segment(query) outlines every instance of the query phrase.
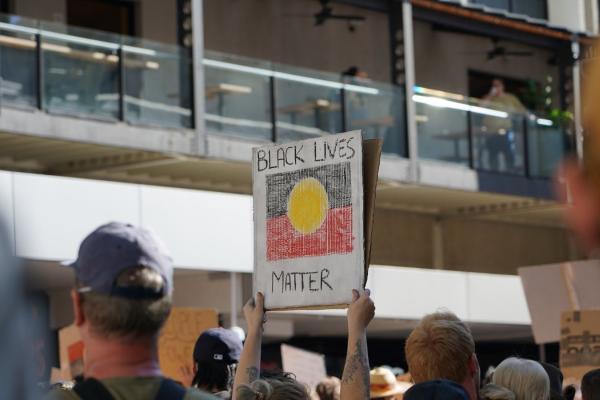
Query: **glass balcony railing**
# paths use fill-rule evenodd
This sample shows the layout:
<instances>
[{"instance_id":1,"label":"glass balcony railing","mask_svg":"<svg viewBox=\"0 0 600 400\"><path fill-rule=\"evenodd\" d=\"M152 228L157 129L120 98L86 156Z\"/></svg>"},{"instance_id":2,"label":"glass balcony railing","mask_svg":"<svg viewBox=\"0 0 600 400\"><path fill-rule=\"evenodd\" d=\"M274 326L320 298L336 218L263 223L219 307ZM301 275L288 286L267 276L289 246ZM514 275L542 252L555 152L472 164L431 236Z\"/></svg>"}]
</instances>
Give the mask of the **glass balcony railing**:
<instances>
[{"instance_id":1,"label":"glass balcony railing","mask_svg":"<svg viewBox=\"0 0 600 400\"><path fill-rule=\"evenodd\" d=\"M37 21L15 16L0 15L0 75L2 79L0 90L2 106L38 108L50 113L70 115L110 121L125 121L133 124L179 128L191 128L193 124L192 107L191 61L188 55L180 48L123 36L47 22Z\"/></svg>"},{"instance_id":2,"label":"glass balcony railing","mask_svg":"<svg viewBox=\"0 0 600 400\"><path fill-rule=\"evenodd\" d=\"M365 137L384 139L384 153L404 156L406 152L404 129L404 98L402 88L365 80L343 78L338 75L281 65L214 52L206 50L204 59L206 112L205 118L208 130L223 135L239 137L245 139L283 142L297 140L356 129L362 130Z\"/></svg>"},{"instance_id":3,"label":"glass balcony railing","mask_svg":"<svg viewBox=\"0 0 600 400\"><path fill-rule=\"evenodd\" d=\"M134 38L0 14L0 102L1 106L40 109L50 113L64 114L96 119L175 128L191 128L194 124L190 55L181 48ZM203 62L205 77L205 121L208 132L250 140L285 142L360 128L366 138L383 138L385 155L407 157L404 87L275 64L206 50ZM532 177L549 177L568 149L570 141L567 130L547 118L500 109L475 99L415 86L413 98L415 104L418 140L418 157L459 164L478 170Z\"/></svg>"},{"instance_id":4,"label":"glass balcony railing","mask_svg":"<svg viewBox=\"0 0 600 400\"><path fill-rule=\"evenodd\" d=\"M478 100L459 95L416 86L414 90L413 99L415 103L418 138L419 157L461 164L483 171L543 178L551 177L559 163L569 149L568 131L551 120L531 113L515 112Z\"/></svg>"}]
</instances>

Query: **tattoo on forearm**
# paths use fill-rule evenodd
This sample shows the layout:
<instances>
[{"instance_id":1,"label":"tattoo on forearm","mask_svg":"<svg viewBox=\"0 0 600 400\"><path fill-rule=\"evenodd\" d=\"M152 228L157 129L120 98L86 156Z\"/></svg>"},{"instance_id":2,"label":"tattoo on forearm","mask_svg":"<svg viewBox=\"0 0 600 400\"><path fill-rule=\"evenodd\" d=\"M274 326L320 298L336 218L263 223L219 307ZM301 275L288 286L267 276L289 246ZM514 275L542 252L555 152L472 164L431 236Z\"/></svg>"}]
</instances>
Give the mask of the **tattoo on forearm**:
<instances>
[{"instance_id":1,"label":"tattoo on forearm","mask_svg":"<svg viewBox=\"0 0 600 400\"><path fill-rule=\"evenodd\" d=\"M249 384L250 383L258 379L259 375L259 371L258 368L254 367L248 367L250 368L246 368L246 372L248 380Z\"/></svg>"},{"instance_id":2,"label":"tattoo on forearm","mask_svg":"<svg viewBox=\"0 0 600 400\"><path fill-rule=\"evenodd\" d=\"M363 380L363 392L365 400L369 398L369 374L368 376L369 367L368 356L362 339L358 339L355 345L355 350L353 354L347 357L346 363L343 371L342 382L347 384L352 383L359 379Z\"/></svg>"}]
</instances>

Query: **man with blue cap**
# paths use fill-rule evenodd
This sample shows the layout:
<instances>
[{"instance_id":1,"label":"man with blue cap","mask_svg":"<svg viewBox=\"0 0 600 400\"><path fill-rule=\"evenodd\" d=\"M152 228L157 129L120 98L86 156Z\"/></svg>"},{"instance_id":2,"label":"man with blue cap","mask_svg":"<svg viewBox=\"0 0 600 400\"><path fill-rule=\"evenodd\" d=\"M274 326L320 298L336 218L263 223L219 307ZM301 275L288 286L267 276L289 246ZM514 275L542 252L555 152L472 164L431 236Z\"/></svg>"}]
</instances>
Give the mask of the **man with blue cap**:
<instances>
[{"instance_id":1,"label":"man with blue cap","mask_svg":"<svg viewBox=\"0 0 600 400\"><path fill-rule=\"evenodd\" d=\"M172 306L173 268L171 259L162 243L148 230L128 224L113 222L101 226L85 238L80 246L77 259L71 265L75 272L76 284L71 293L75 323L79 330L84 346L84 379L76 384L72 391L58 389L50 393L50 398L59 399L107 400L166 399L210 399L214 397L195 389L187 389L175 382L162 376L158 360L158 339L160 330L168 318Z\"/></svg>"},{"instance_id":2,"label":"man with blue cap","mask_svg":"<svg viewBox=\"0 0 600 400\"><path fill-rule=\"evenodd\" d=\"M212 393L216 396L223 399L230 399L232 387L237 365L239 362L243 346L242 341L238 334L231 330L222 328L213 328L202 333L197 340L194 349L193 357L194 361L194 376L192 385L208 392Z\"/></svg>"}]
</instances>

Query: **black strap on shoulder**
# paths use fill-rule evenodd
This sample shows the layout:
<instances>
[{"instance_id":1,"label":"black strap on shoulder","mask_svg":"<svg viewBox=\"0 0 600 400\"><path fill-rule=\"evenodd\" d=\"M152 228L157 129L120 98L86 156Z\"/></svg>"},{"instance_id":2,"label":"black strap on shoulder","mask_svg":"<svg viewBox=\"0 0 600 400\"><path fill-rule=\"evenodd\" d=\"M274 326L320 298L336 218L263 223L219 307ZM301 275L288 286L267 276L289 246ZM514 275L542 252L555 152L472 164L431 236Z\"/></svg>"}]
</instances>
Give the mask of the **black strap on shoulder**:
<instances>
[{"instance_id":1,"label":"black strap on shoulder","mask_svg":"<svg viewBox=\"0 0 600 400\"><path fill-rule=\"evenodd\" d=\"M183 400L186 393L186 389L178 383L172 380L167 378L163 378L158 391L155 397L155 400Z\"/></svg>"},{"instance_id":2,"label":"black strap on shoulder","mask_svg":"<svg viewBox=\"0 0 600 400\"><path fill-rule=\"evenodd\" d=\"M83 400L114 400L114 398L108 390L100 381L93 378L89 378L77 383L73 388L73 391Z\"/></svg>"}]
</instances>

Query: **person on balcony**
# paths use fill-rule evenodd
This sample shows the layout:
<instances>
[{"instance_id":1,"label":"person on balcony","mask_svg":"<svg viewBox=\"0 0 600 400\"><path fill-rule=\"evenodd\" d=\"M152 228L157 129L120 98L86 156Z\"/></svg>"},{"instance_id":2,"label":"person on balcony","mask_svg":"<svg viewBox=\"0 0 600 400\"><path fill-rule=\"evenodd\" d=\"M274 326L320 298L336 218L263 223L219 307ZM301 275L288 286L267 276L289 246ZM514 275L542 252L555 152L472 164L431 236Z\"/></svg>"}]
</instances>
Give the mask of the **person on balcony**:
<instances>
[{"instance_id":1,"label":"person on balcony","mask_svg":"<svg viewBox=\"0 0 600 400\"><path fill-rule=\"evenodd\" d=\"M510 113L522 113L528 110L515 95L506 91L503 79L495 78L488 93L483 99L485 104L491 108L509 113L508 117L486 116L483 118L480 135L484 137L484 146L480 146L479 155L479 165L483 166L482 160L483 150L487 150L489 162L488 168L493 171L504 171L512 172L515 168L515 163L516 143L512 117ZM500 156L504 157L505 167L501 169L500 162Z\"/></svg>"}]
</instances>

